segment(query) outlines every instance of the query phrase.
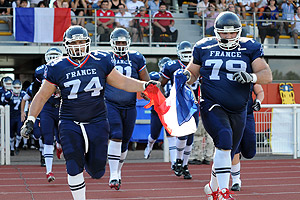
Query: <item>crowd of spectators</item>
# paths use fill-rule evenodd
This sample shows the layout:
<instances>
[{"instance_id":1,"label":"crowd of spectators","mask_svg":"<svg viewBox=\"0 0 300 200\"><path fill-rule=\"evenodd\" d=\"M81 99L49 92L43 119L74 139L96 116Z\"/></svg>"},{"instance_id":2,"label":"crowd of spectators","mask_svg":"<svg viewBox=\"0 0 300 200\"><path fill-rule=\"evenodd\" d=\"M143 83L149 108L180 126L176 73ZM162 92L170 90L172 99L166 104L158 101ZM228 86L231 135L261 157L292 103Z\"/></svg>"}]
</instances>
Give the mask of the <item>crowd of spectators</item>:
<instances>
[{"instance_id":1,"label":"crowd of spectators","mask_svg":"<svg viewBox=\"0 0 300 200\"><path fill-rule=\"evenodd\" d=\"M8 24L9 30L12 33L12 17L8 16L13 14L11 8L20 7L42 7L65 8L71 8L71 24L85 26L87 22L92 22L95 8L98 17L97 26L98 41L108 42L110 34L114 28L119 27L125 28L130 32L133 42L140 42L151 33L153 42L177 42L178 32L174 26L176 20L173 19L172 10L169 10L169 6L162 0L46 0L42 1L38 0L0 0L0 19ZM266 36L271 36L275 38L275 42L277 45L280 35L287 35L294 38L294 43L297 44L299 25L299 15L297 11L299 3L292 0L281 0L278 4L277 0L178 0L179 12L184 12L182 8L183 3L187 3L187 15L192 19L190 24L198 24L205 27L205 35L214 35L213 27L214 21L218 14L223 11L228 11L235 12L246 26L243 29L242 36L247 36L247 25L253 25L254 13L256 14L257 25L261 42L264 43ZM169 19L158 19L160 18L171 18ZM149 19L151 15L152 21Z\"/></svg>"}]
</instances>

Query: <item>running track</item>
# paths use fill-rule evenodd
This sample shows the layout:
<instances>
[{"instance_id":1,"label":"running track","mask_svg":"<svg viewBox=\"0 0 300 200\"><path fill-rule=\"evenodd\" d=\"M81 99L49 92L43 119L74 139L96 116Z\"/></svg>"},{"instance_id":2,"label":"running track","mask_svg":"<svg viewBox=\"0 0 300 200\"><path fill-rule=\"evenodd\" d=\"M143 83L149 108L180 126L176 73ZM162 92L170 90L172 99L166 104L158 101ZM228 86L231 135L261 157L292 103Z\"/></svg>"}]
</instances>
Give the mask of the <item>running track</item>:
<instances>
[{"instance_id":1,"label":"running track","mask_svg":"<svg viewBox=\"0 0 300 200\"><path fill-rule=\"evenodd\" d=\"M85 179L87 187L87 199L92 200L100 199L105 200L184 200L203 200L207 199L203 191L203 187L210 180L210 166L204 165L190 165L190 171L193 176L193 180L185 180L181 177L176 177L170 169L170 163L125 163L122 172L122 186L119 191L111 190L108 186L109 173L107 171L103 178L99 180L93 180L85 173ZM237 200L300 200L300 159L294 160L243 160L241 173L242 175L242 191L238 192L234 195ZM54 165L53 169L56 179L54 183L48 183L45 176L45 169L39 166L25 165L0 166L0 200L67 200L72 199L67 183L65 165L59 165Z\"/></svg>"}]
</instances>

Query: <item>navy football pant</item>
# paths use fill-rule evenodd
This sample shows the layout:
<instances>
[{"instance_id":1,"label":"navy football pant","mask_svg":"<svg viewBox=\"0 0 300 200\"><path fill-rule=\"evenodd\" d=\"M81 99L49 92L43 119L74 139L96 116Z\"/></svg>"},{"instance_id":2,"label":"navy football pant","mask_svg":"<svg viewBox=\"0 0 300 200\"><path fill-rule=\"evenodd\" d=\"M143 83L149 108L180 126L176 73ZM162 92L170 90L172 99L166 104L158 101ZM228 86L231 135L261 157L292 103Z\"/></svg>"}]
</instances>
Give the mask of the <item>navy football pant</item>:
<instances>
[{"instance_id":1,"label":"navy football pant","mask_svg":"<svg viewBox=\"0 0 300 200\"><path fill-rule=\"evenodd\" d=\"M41 136L40 125L40 120L41 119L37 118L34 125L33 132L34 139L38 140Z\"/></svg>"},{"instance_id":2,"label":"navy football pant","mask_svg":"<svg viewBox=\"0 0 300 200\"><path fill-rule=\"evenodd\" d=\"M214 142L215 147L225 150L231 150L231 157L233 158L234 155L243 135L244 130L246 122L246 109L240 113L232 113L225 111L222 107L215 105L217 106L212 107L214 104L206 100L200 103L200 110L203 123L206 130L212 138ZM212 109L209 111L210 107Z\"/></svg>"},{"instance_id":3,"label":"navy football pant","mask_svg":"<svg viewBox=\"0 0 300 200\"><path fill-rule=\"evenodd\" d=\"M18 116L16 117L10 118L10 138L14 138L16 136L14 135L21 136L20 134L20 130L22 125L21 118L22 117Z\"/></svg>"},{"instance_id":4,"label":"navy football pant","mask_svg":"<svg viewBox=\"0 0 300 200\"><path fill-rule=\"evenodd\" d=\"M151 130L150 128L151 133L149 134L151 134L151 138L155 140L157 140L159 138L161 131L161 130L163 126L156 111L153 108L151 111L151 125L150 123ZM169 136L171 135L166 131L166 135Z\"/></svg>"},{"instance_id":5,"label":"navy football pant","mask_svg":"<svg viewBox=\"0 0 300 200\"><path fill-rule=\"evenodd\" d=\"M92 178L98 179L102 177L105 172L105 168L107 157L108 142L109 132L109 125L107 120L101 120L103 121L87 124L83 124L84 131L83 131L81 126L70 120L61 120L59 126L60 139L66 163L67 172L70 176L74 176L82 172L84 168ZM85 141L84 136L84 132L86 132L88 143L87 145ZM88 148L88 152L85 153L86 144Z\"/></svg>"},{"instance_id":6,"label":"navy football pant","mask_svg":"<svg viewBox=\"0 0 300 200\"><path fill-rule=\"evenodd\" d=\"M43 109L40 114L40 125L41 135L42 135L44 140L44 144L49 145L53 145L54 139L54 134L56 137L59 143L59 140L57 136L58 132L58 128L59 116L58 108L50 107L46 103Z\"/></svg>"},{"instance_id":7,"label":"navy football pant","mask_svg":"<svg viewBox=\"0 0 300 200\"><path fill-rule=\"evenodd\" d=\"M242 139L238 148L236 152L236 154L238 153L242 153L243 157L249 159L253 158L256 154L256 139L255 126L255 122L253 112L248 114L247 113L247 117L246 126L243 135Z\"/></svg>"},{"instance_id":8,"label":"navy football pant","mask_svg":"<svg viewBox=\"0 0 300 200\"><path fill-rule=\"evenodd\" d=\"M122 140L122 143L121 152L125 152L128 148L128 145L130 141L131 136L132 136L136 120L137 113L136 108L137 107L125 109L118 108L115 106L107 102L108 118L109 123L110 127L110 139L115 139Z\"/></svg>"}]
</instances>

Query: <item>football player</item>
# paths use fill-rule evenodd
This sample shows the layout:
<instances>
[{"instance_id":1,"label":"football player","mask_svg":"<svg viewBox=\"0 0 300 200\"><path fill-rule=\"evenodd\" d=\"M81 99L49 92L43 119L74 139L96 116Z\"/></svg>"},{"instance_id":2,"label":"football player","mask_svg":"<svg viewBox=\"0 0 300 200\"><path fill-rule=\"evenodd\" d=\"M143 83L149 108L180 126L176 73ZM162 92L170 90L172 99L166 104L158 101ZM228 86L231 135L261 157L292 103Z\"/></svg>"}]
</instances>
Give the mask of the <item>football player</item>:
<instances>
[{"instance_id":1,"label":"football player","mask_svg":"<svg viewBox=\"0 0 300 200\"><path fill-rule=\"evenodd\" d=\"M59 115L59 107L61 98L60 97L60 92L58 88L48 100L45 104L40 114L40 127L41 135L43 140L45 165L46 165L46 177L48 182L52 182L56 179L52 171L54 145L53 147L54 139L54 135L56 139L56 148L57 156L59 159L61 158L62 150L60 143L58 131ZM35 71L35 83L33 84L33 88L40 88L40 86L44 80L46 65L42 65L37 67ZM55 47L50 47L45 54L45 61L48 63L63 56L62 52L59 48Z\"/></svg>"},{"instance_id":2,"label":"football player","mask_svg":"<svg viewBox=\"0 0 300 200\"><path fill-rule=\"evenodd\" d=\"M64 35L64 46L68 56L56 59L47 64L45 72L45 80L32 102L29 111L28 117L22 129L21 134L26 137L32 131L35 120L38 115L47 101L56 90L58 85L61 92L61 102L59 116L59 133L67 170L68 178L68 183L74 200L86 200L86 188L84 179L83 170L85 169L90 176L95 179L99 179L104 175L107 156L109 129L106 107L104 100L104 91L106 87L106 82L112 86L131 92L144 91L150 84L159 85L158 82L152 81L147 82L129 78L119 73L115 67L115 63L109 53L102 51L96 51L90 52L90 38L86 29L80 26L70 26L66 31Z\"/></svg>"},{"instance_id":3,"label":"football player","mask_svg":"<svg viewBox=\"0 0 300 200\"><path fill-rule=\"evenodd\" d=\"M22 86L20 80L14 80L12 83L12 90L7 90L5 93L5 104L8 104L10 107L10 142L11 156L15 156L14 155L19 153L19 145L21 141L21 138L20 129L22 125L21 118L21 108L20 104L26 92L22 91L21 92ZM16 139L15 137L16 134Z\"/></svg>"},{"instance_id":4,"label":"football player","mask_svg":"<svg viewBox=\"0 0 300 200\"><path fill-rule=\"evenodd\" d=\"M144 157L145 159L149 159L153 146L160 134L162 126L162 124L156 112L152 105L151 112L151 116L150 133L148 136L148 140L147 145L144 151ZM176 154L176 137L170 136L167 132L167 136L169 147L170 156L171 164L171 169L175 170ZM158 66L161 72L162 69L166 62L173 61L168 57L164 57L158 61ZM149 72L150 79L153 80L159 80L160 76L159 72L154 71L150 73ZM171 89L171 85L170 81L165 85L164 89L164 93L167 98Z\"/></svg>"},{"instance_id":5,"label":"football player","mask_svg":"<svg viewBox=\"0 0 300 200\"><path fill-rule=\"evenodd\" d=\"M182 41L182 42L178 44L177 49L178 60L174 60L166 63L163 67L161 74L162 75L159 81L161 82L161 86L164 86L170 79L172 86L173 84L174 74L176 70L181 69L185 69L190 60L192 56L192 46L190 42L186 41ZM177 138L176 143L176 160L174 172L177 177L183 175L185 180L193 178L188 169L188 162L192 147L194 136L194 134L190 134L190 135ZM192 86L195 96L198 97L199 84L196 81ZM196 120L196 124L198 124L199 114L197 111L194 115Z\"/></svg>"},{"instance_id":6,"label":"football player","mask_svg":"<svg viewBox=\"0 0 300 200\"><path fill-rule=\"evenodd\" d=\"M233 200L229 187L229 181L231 169L231 161L241 140L246 121L246 111L247 103L250 91L250 85L254 83L265 84L272 82L272 73L269 66L262 57L264 56L262 45L253 39L240 37L242 27L239 17L235 14L231 12L221 12L215 20L214 29L216 37L204 38L196 43L193 50L193 57L187 68L186 74L191 77L189 83L196 81L201 74L202 79L201 88L202 99L200 102L200 111L204 127L213 139L216 148L213 161L211 179L204 189L210 200L214 199L225 200Z\"/></svg>"},{"instance_id":7,"label":"football player","mask_svg":"<svg viewBox=\"0 0 300 200\"><path fill-rule=\"evenodd\" d=\"M2 87L0 87L0 105L4 105L6 104L5 101L5 92L9 90L12 90L12 82L13 82L12 78L11 78L7 76L8 77L4 77L1 79Z\"/></svg>"},{"instance_id":8,"label":"football player","mask_svg":"<svg viewBox=\"0 0 300 200\"><path fill-rule=\"evenodd\" d=\"M259 111L261 108L261 102L263 101L264 97L264 92L262 86L259 84L254 84L251 88L251 90L248 102L247 109L247 115L246 124L241 142L234 156L232 163L231 173L232 181L232 185L231 190L234 191L240 191L241 189L240 168L240 160L241 154L244 158L248 159L252 159L256 154L256 142L255 125L255 121L253 111ZM255 95L257 97L253 100L252 96L252 91Z\"/></svg>"},{"instance_id":9,"label":"football player","mask_svg":"<svg viewBox=\"0 0 300 200\"><path fill-rule=\"evenodd\" d=\"M105 98L108 111L108 118L111 132L110 137L110 142L108 148L108 159L110 171L109 187L119 190L121 183L121 170L128 151L128 145L134 129L137 114L136 107L136 93L121 90L107 83L105 93ZM110 43L113 50L109 53L115 65L115 69L125 76L146 81L150 80L146 65L146 61L143 55L136 51L129 51L131 40L129 33L126 29L121 28L117 28L110 34Z\"/></svg>"}]
</instances>

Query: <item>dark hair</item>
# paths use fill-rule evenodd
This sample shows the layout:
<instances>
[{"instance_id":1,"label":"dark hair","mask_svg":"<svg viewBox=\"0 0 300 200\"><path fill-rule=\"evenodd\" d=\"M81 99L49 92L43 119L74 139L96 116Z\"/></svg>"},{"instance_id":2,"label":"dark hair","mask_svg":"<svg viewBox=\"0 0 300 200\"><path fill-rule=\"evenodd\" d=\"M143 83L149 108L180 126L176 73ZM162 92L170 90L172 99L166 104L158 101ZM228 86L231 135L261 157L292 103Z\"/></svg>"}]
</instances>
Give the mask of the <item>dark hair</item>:
<instances>
[{"instance_id":1,"label":"dark hair","mask_svg":"<svg viewBox=\"0 0 300 200\"><path fill-rule=\"evenodd\" d=\"M267 6L268 5L270 5L270 1L272 0L268 0ZM277 6L277 0L273 0L275 1L275 6Z\"/></svg>"},{"instance_id":2,"label":"dark hair","mask_svg":"<svg viewBox=\"0 0 300 200\"><path fill-rule=\"evenodd\" d=\"M37 7L41 7L41 5L45 5L43 6L47 7L44 1L40 1L37 5Z\"/></svg>"},{"instance_id":3,"label":"dark hair","mask_svg":"<svg viewBox=\"0 0 300 200\"><path fill-rule=\"evenodd\" d=\"M28 4L28 1L26 0L21 0L20 3L21 5L24 1L25 2Z\"/></svg>"},{"instance_id":4,"label":"dark hair","mask_svg":"<svg viewBox=\"0 0 300 200\"><path fill-rule=\"evenodd\" d=\"M109 3L109 1L107 0L103 0L101 3L101 7L103 3Z\"/></svg>"},{"instance_id":5,"label":"dark hair","mask_svg":"<svg viewBox=\"0 0 300 200\"><path fill-rule=\"evenodd\" d=\"M163 1L161 1L159 5L159 7L163 5L167 6L165 2Z\"/></svg>"},{"instance_id":6,"label":"dark hair","mask_svg":"<svg viewBox=\"0 0 300 200\"><path fill-rule=\"evenodd\" d=\"M125 7L123 8L126 8L125 4L120 4L119 3L118 8L122 5Z\"/></svg>"}]
</instances>

